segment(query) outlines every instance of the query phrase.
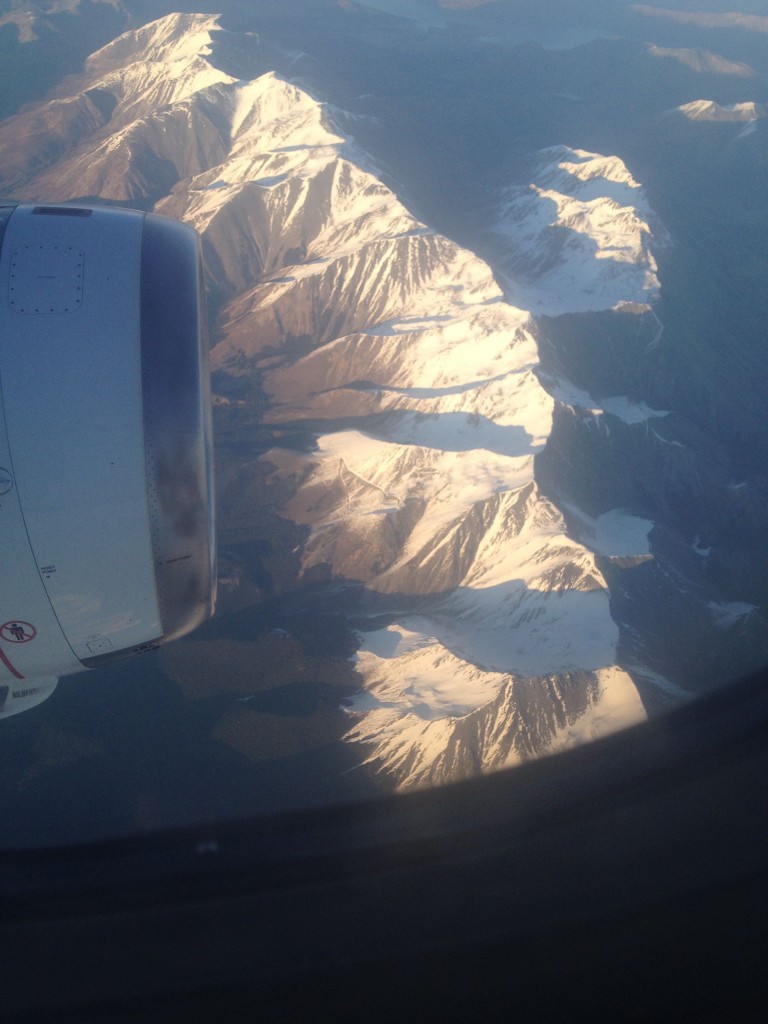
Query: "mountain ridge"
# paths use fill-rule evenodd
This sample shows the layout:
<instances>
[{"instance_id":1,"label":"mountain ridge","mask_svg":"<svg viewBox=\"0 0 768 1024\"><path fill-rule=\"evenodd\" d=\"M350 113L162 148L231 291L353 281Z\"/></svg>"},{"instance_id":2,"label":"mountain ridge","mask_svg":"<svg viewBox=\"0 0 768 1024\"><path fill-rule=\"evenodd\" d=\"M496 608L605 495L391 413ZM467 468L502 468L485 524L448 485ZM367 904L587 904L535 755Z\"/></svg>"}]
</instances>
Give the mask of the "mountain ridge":
<instances>
[{"instance_id":1,"label":"mountain ridge","mask_svg":"<svg viewBox=\"0 0 768 1024\"><path fill-rule=\"evenodd\" d=\"M66 201L91 196L139 205L187 221L200 231L218 317L211 363L220 386L216 410L233 418L258 416L263 448L241 457L248 470L283 495L278 514L307 532L294 551L300 580L327 579L328 602L339 589L364 587L372 618L356 617L364 695L352 706L349 736L397 786L421 785L539 755L643 717L635 676L666 698L676 688L632 633L636 619L615 615L614 577L633 568L669 576L669 564L658 565L655 521L642 505L588 502L560 466L580 449L621 454L626 438L646 451L685 446L667 409L654 409L629 389L587 391L566 366L542 365L543 345L576 313L616 326L620 316L646 352L655 350L665 329L655 312L661 279L655 253L669 244L665 229L622 159L562 145L535 151L532 180L501 196L492 219L506 256L504 277L476 255L416 218L379 176L378 163L347 134L355 119L265 67L252 79L238 79L216 67L215 49L228 41L217 16L174 14L126 34L93 55L73 92L0 125L0 178L20 198ZM697 600L712 622L730 629L754 613L720 604L704 587ZM35 140L43 123L57 125L62 146L46 155ZM257 411L237 395L244 382L258 389ZM21 130L33 141L19 153L12 150ZM283 443L294 431L303 437L300 446ZM682 573L678 590L692 589Z\"/></svg>"}]
</instances>

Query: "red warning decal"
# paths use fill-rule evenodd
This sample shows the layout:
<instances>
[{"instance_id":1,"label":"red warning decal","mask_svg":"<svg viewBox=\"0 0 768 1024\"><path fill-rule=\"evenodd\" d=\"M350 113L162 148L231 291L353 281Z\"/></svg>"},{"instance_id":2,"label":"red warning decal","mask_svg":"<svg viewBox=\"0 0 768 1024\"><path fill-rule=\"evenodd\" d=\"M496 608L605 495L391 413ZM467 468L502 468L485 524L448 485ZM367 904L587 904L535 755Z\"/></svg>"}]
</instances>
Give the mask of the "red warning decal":
<instances>
[{"instance_id":1,"label":"red warning decal","mask_svg":"<svg viewBox=\"0 0 768 1024\"><path fill-rule=\"evenodd\" d=\"M3 624L0 628L0 637L4 642L13 643L25 643L34 639L37 634L36 628L29 623L19 620L13 620Z\"/></svg>"},{"instance_id":2,"label":"red warning decal","mask_svg":"<svg viewBox=\"0 0 768 1024\"><path fill-rule=\"evenodd\" d=\"M0 660L17 679L25 679L24 675L18 671L1 649L0 650Z\"/></svg>"}]
</instances>

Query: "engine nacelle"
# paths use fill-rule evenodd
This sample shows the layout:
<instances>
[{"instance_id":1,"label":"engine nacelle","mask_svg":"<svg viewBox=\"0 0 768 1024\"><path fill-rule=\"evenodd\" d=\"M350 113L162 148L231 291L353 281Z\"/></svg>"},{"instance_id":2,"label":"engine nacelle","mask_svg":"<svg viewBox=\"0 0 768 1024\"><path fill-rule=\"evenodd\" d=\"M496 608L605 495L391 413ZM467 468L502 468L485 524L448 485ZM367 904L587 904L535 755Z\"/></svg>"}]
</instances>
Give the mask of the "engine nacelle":
<instances>
[{"instance_id":1,"label":"engine nacelle","mask_svg":"<svg viewBox=\"0 0 768 1024\"><path fill-rule=\"evenodd\" d=\"M189 227L155 215L113 208L20 205L0 209L0 699L0 717L33 706L50 693L57 677L97 666L108 659L139 653L189 632L212 613L215 597L215 560L210 403L205 303L198 234Z\"/></svg>"}]
</instances>

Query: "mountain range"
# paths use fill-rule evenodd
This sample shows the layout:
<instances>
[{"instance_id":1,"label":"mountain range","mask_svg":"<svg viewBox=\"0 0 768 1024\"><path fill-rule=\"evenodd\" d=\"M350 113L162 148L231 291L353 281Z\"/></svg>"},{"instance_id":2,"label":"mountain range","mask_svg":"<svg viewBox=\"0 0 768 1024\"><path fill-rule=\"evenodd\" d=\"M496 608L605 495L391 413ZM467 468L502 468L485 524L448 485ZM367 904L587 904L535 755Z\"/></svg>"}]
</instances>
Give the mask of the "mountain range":
<instances>
[{"instance_id":1,"label":"mountain range","mask_svg":"<svg viewBox=\"0 0 768 1024\"><path fill-rule=\"evenodd\" d=\"M392 787L433 784L542 756L640 720L768 660L765 507L766 383L756 326L761 322L759 226L767 215L764 197L734 193L733 182L758 181L768 99L764 69L750 64L752 36L763 24L693 25L652 8L627 9L627 24L644 24L648 39L594 37L577 45L489 44L485 36L495 6L425 3L321 4L328 25L311 40L312 16L294 26L268 4L216 14L177 10L129 28L95 51L51 93L0 122L0 194L10 201L102 201L146 209L186 221L201 233L210 294L224 584L221 620L273 600L309 615L332 613L354 630L359 689L346 709L346 741ZM490 69L469 94L479 107L465 107L464 77L450 66L459 24ZM36 46L31 17L13 5L18 45ZM724 54L702 47L698 34L726 35ZM150 5L114 4L108 13L134 19ZM370 55L371 92L364 94L360 52ZM360 49L341 67L332 52L356 42ZM494 104L501 94L512 143L498 143L505 125ZM69 16L87 22L95 5L73 4ZM636 119L631 132L618 115L618 96ZM682 26L694 35L691 46L672 46ZM748 35L743 56L728 32ZM493 130L478 151L472 133ZM550 86L529 91L545 69ZM429 88L447 82L438 102ZM603 127L585 129L603 111ZM614 94L600 91L613 74Z\"/></svg>"}]
</instances>

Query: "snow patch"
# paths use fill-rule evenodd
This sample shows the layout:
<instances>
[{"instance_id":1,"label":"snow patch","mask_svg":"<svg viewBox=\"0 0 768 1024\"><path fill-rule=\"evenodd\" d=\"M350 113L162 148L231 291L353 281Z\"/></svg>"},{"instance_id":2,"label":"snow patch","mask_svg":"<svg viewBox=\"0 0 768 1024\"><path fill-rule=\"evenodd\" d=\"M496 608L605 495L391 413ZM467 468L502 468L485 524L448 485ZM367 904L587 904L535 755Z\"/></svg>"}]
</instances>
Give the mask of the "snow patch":
<instances>
[{"instance_id":1,"label":"snow patch","mask_svg":"<svg viewBox=\"0 0 768 1024\"><path fill-rule=\"evenodd\" d=\"M542 382L550 394L558 401L573 408L583 409L593 415L598 416L607 413L619 419L627 425L634 425L655 418L668 416L670 412L651 408L644 402L634 400L626 396L615 396L599 399L595 399L587 392L577 387L569 381L542 376Z\"/></svg>"},{"instance_id":2,"label":"snow patch","mask_svg":"<svg viewBox=\"0 0 768 1024\"><path fill-rule=\"evenodd\" d=\"M708 607L715 625L721 628L725 628L733 625L758 610L758 606L744 602L713 602L708 602Z\"/></svg>"},{"instance_id":3,"label":"snow patch","mask_svg":"<svg viewBox=\"0 0 768 1024\"><path fill-rule=\"evenodd\" d=\"M580 542L584 544L597 553L608 557L631 558L651 556L649 533L654 525L653 521L639 517L621 509L613 509L595 518L589 516L575 505L567 504L567 509L578 528Z\"/></svg>"},{"instance_id":4,"label":"snow patch","mask_svg":"<svg viewBox=\"0 0 768 1024\"><path fill-rule=\"evenodd\" d=\"M353 701L352 710L362 712L388 706L402 715L413 714L426 720L461 716L492 699L506 677L502 674L485 672L450 653L430 631L430 622L415 616L408 620L408 627L402 624L392 625L382 630L364 633L357 657L357 667L366 681L366 690ZM392 663L396 663L397 671L393 676L391 669Z\"/></svg>"},{"instance_id":5,"label":"snow patch","mask_svg":"<svg viewBox=\"0 0 768 1024\"><path fill-rule=\"evenodd\" d=\"M638 517L619 509L614 509L600 516L595 520L594 541L594 549L599 553L607 556L630 557L650 554L649 533L654 524L650 520Z\"/></svg>"}]
</instances>

